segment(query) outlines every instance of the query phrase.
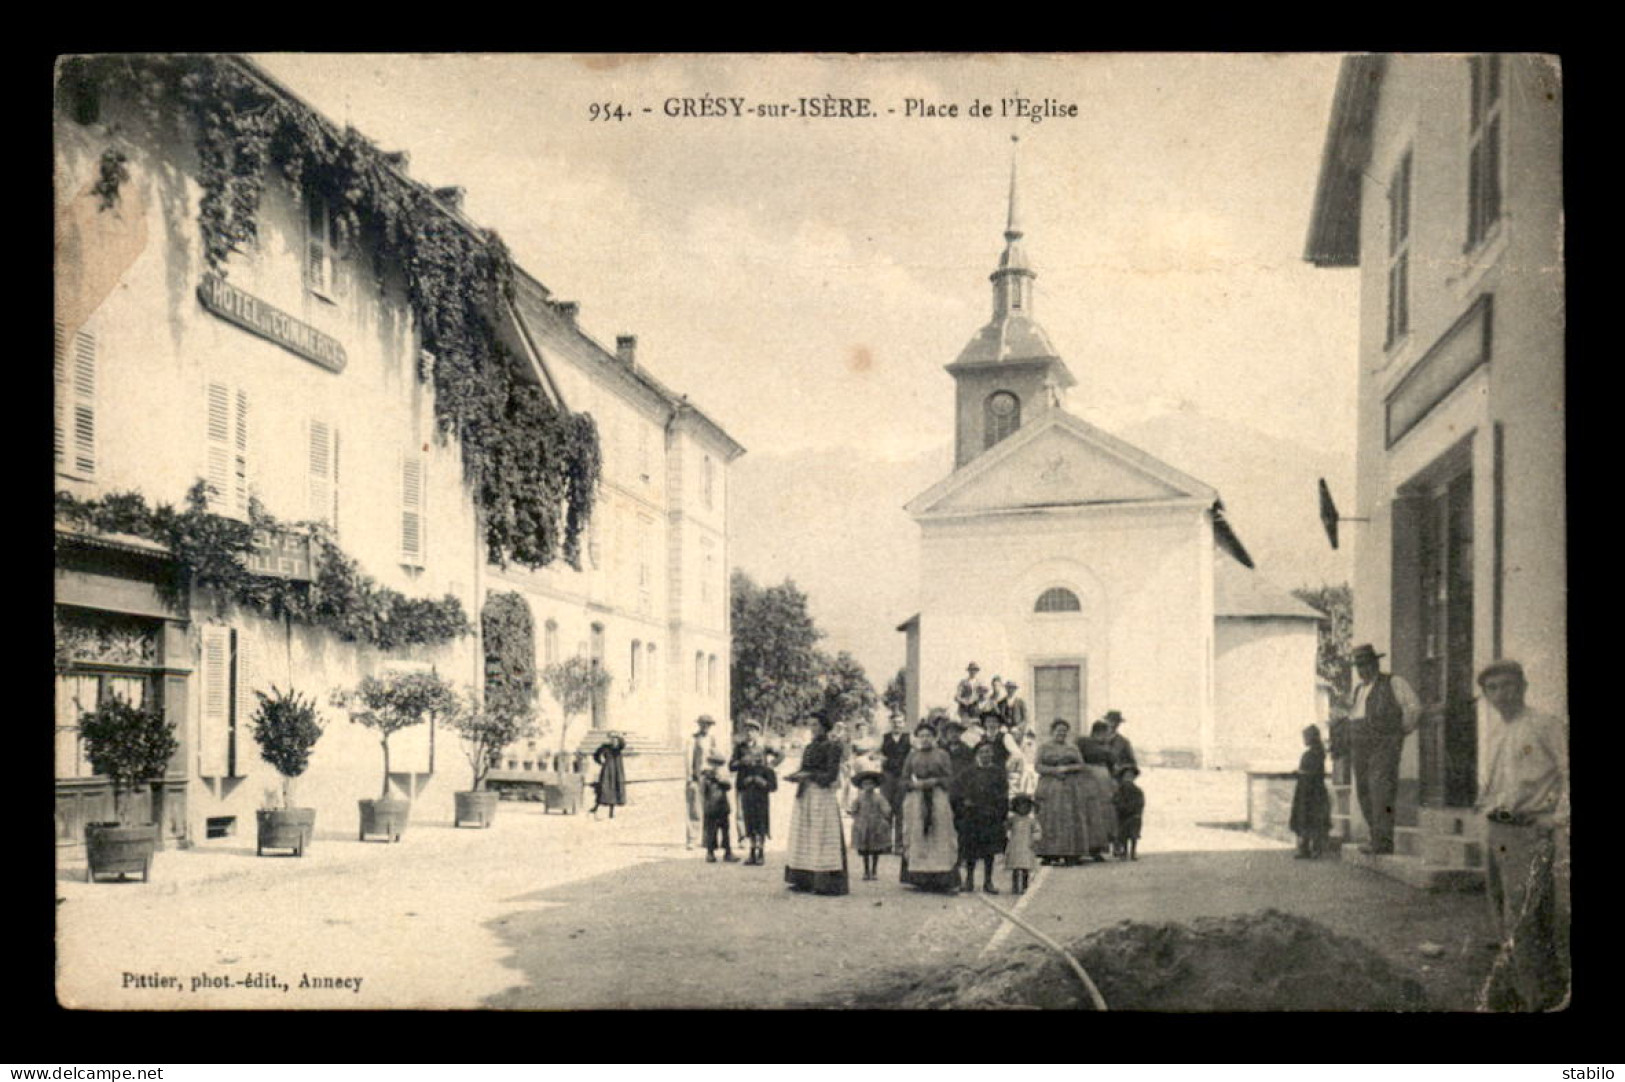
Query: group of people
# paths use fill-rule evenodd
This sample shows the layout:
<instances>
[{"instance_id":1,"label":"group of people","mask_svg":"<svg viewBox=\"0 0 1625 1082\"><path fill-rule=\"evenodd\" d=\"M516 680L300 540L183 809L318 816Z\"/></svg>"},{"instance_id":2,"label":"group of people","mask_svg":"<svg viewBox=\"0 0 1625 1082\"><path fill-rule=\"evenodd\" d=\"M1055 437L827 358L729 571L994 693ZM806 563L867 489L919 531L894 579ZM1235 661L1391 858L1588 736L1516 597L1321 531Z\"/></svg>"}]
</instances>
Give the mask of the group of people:
<instances>
[{"instance_id":1,"label":"group of people","mask_svg":"<svg viewBox=\"0 0 1625 1082\"><path fill-rule=\"evenodd\" d=\"M858 791L852 802L852 845L863 859L863 879L876 879L880 855L900 855L902 882L927 890L971 892L980 866L983 891L997 895L992 868L1002 853L1014 893L1025 891L1035 864L1080 865L1087 860L1136 859L1144 806L1131 742L1118 731L1125 718L1114 710L1093 725L1088 736L1073 741L1069 721L1055 719L1043 744L1031 727L1016 684L995 678L987 688L974 683L978 668L973 662L956 692L957 718L937 709L910 732L904 718L895 715L875 762L861 769L850 766L854 758L833 721L821 718L797 772L786 777L798 785L785 876L792 889L839 894L848 891L846 846L842 828L841 784L848 775Z\"/></svg>"},{"instance_id":2,"label":"group of people","mask_svg":"<svg viewBox=\"0 0 1625 1082\"><path fill-rule=\"evenodd\" d=\"M1495 1006L1539 1010L1561 1006L1568 993L1569 893L1568 889L1570 797L1567 728L1562 720L1526 704L1528 682L1520 662L1503 658L1483 667L1476 681L1491 710L1487 741L1487 766L1475 809L1485 816L1486 884L1499 953L1494 972ZM1363 643L1351 655L1356 681L1340 718L1333 722L1331 755L1350 761L1357 801L1370 835L1361 852L1378 855L1393 854L1399 769L1405 738L1419 727L1422 712L1418 697L1402 677L1380 671L1381 653ZM1299 840L1298 856L1314 858L1326 851L1331 827L1330 803L1325 782L1326 748L1317 726L1306 727L1290 823Z\"/></svg>"}]
</instances>

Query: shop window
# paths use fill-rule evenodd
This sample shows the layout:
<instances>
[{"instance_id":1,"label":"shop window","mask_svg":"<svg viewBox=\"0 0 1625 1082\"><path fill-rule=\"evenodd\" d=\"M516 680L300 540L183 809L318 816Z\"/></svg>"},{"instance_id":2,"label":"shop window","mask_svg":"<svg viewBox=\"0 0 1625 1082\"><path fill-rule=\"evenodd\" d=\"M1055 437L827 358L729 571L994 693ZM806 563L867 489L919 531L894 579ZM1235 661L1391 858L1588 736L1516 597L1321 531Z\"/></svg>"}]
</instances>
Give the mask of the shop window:
<instances>
[{"instance_id":1,"label":"shop window","mask_svg":"<svg viewBox=\"0 0 1625 1082\"><path fill-rule=\"evenodd\" d=\"M55 716L55 773L58 778L90 778L94 776L79 733L81 717L115 697L137 707L157 704L157 680L155 670L159 663L158 625L152 621L112 614L63 609L57 611L55 634L57 661Z\"/></svg>"}]
</instances>

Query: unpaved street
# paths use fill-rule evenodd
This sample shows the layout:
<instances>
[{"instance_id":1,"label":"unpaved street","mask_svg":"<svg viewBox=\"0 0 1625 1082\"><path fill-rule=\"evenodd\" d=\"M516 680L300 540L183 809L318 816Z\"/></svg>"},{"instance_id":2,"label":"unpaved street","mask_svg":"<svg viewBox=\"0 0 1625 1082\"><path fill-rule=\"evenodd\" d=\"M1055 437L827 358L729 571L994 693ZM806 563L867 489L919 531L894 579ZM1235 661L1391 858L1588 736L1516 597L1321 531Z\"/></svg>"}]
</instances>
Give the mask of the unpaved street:
<instances>
[{"instance_id":1,"label":"unpaved street","mask_svg":"<svg viewBox=\"0 0 1625 1082\"><path fill-rule=\"evenodd\" d=\"M82 883L82 865L65 864L59 874L59 997L68 1005L124 1009L445 1007L450 1008L761 1007L840 1001L896 970L974 960L1028 940L975 898L921 894L898 884L896 858L882 859L880 880L864 883L854 871L850 895L832 898L794 894L784 887L782 842L791 813L787 792L773 810L778 835L766 867L705 863L702 852L683 850L680 786L656 783L631 786L632 804L613 821L543 814L538 805L506 803L487 832L415 821L401 844L357 843L347 824L324 824L307 858L255 858L250 837L160 854L152 883ZM1278 909L1309 917L1368 943L1422 982L1435 1005L1465 1010L1489 961L1482 895L1427 895L1340 863L1293 861L1289 848L1222 825L1241 817L1234 778L1186 771L1148 771L1144 783L1150 802L1141 862L1044 870L1018 912L1063 940L1127 919L1154 921Z\"/></svg>"}]
</instances>

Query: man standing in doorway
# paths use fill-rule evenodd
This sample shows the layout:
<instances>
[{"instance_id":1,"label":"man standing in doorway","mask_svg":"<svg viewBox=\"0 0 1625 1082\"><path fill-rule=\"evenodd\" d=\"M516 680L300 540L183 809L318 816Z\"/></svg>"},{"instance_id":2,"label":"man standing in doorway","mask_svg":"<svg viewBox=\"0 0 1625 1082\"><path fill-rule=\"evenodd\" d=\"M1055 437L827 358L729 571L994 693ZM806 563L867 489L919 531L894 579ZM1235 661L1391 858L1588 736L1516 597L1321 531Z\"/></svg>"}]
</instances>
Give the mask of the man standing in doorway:
<instances>
[{"instance_id":1,"label":"man standing in doorway","mask_svg":"<svg viewBox=\"0 0 1625 1082\"><path fill-rule=\"evenodd\" d=\"M1349 714L1352 760L1358 801L1370 833L1370 841L1360 849L1367 854L1393 854L1394 832L1400 759L1405 737L1416 730L1422 709L1415 693L1402 678L1380 672L1379 659L1384 657L1369 644L1361 644L1351 656L1359 682L1353 692Z\"/></svg>"},{"instance_id":2,"label":"man standing in doorway","mask_svg":"<svg viewBox=\"0 0 1625 1082\"><path fill-rule=\"evenodd\" d=\"M696 720L697 728L688 752L685 787L686 809L685 836L685 848L692 849L696 839L702 833L704 817L704 795L703 774L708 768L708 762L711 756L720 754L714 733L715 720L708 715L702 715Z\"/></svg>"},{"instance_id":3,"label":"man standing in doorway","mask_svg":"<svg viewBox=\"0 0 1625 1082\"><path fill-rule=\"evenodd\" d=\"M1569 779L1566 726L1563 720L1525 706L1526 680L1520 663L1501 659L1482 669L1477 682L1498 718L1488 721L1489 766L1478 808L1486 814L1487 884L1500 950L1491 992L1498 997L1509 986L1517 1001L1506 1005L1533 1011L1560 1007L1568 993L1568 861Z\"/></svg>"}]
</instances>

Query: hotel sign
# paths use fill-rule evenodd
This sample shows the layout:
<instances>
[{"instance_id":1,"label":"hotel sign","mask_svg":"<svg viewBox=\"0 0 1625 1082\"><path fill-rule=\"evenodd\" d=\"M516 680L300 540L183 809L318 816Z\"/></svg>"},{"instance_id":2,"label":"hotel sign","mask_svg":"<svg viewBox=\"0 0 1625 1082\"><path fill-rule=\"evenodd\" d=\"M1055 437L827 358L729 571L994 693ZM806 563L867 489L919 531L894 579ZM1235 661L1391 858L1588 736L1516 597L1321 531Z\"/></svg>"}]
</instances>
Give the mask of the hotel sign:
<instances>
[{"instance_id":1,"label":"hotel sign","mask_svg":"<svg viewBox=\"0 0 1625 1082\"><path fill-rule=\"evenodd\" d=\"M310 538L295 534L258 528L254 533L252 549L245 559L245 568L252 574L300 581L311 581L315 577Z\"/></svg>"},{"instance_id":2,"label":"hotel sign","mask_svg":"<svg viewBox=\"0 0 1625 1082\"><path fill-rule=\"evenodd\" d=\"M348 362L344 347L334 338L231 285L213 274L204 276L198 288L198 295L205 308L217 315L335 373L342 372Z\"/></svg>"},{"instance_id":3,"label":"hotel sign","mask_svg":"<svg viewBox=\"0 0 1625 1082\"><path fill-rule=\"evenodd\" d=\"M1485 293L1470 307L1399 383L1388 396L1386 402L1386 445L1391 448L1473 372L1491 359L1492 297Z\"/></svg>"}]
</instances>

